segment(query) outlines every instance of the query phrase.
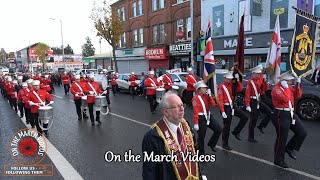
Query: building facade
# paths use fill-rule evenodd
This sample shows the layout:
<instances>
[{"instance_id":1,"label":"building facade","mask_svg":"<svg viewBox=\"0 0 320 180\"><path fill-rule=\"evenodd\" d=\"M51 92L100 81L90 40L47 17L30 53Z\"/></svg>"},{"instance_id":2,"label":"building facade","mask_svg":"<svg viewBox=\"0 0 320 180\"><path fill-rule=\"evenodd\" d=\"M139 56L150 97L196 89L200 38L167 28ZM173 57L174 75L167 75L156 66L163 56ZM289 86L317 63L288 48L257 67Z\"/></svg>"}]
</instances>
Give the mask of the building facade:
<instances>
[{"instance_id":1,"label":"building facade","mask_svg":"<svg viewBox=\"0 0 320 180\"><path fill-rule=\"evenodd\" d=\"M212 34L215 58L218 66L224 66L228 68L232 67L237 45L237 39L241 15L242 15L245 10L245 18L244 22L245 32L245 69L249 69L259 64L265 63L273 32L277 15L279 14L280 30L282 46L281 50L282 54L282 60L281 67L282 71L288 70L290 66L289 63L289 58L290 48L292 40L295 21L295 11L291 6L300 7L305 7L305 1L297 0L272 0L268 1L250 0L243 0L227 1L221 0L209 1L205 0L201 2L201 29L205 32L209 20L212 25ZM311 3L310 1L308 11L312 13L315 9L315 3Z\"/></svg>"},{"instance_id":2,"label":"building facade","mask_svg":"<svg viewBox=\"0 0 320 180\"><path fill-rule=\"evenodd\" d=\"M192 24L190 14L190 0L120 0L111 5L112 9L116 10L122 22L122 29L123 33L118 44L118 48L116 51L119 73L127 73L133 71L138 72L145 72L151 69L156 70L156 71L174 68L180 68L185 69L191 65L191 61L190 54L192 49L191 42L191 26L194 25L194 39L196 39L200 31L200 17L201 13L200 6L200 1L194 1L194 20Z\"/></svg>"}]
</instances>

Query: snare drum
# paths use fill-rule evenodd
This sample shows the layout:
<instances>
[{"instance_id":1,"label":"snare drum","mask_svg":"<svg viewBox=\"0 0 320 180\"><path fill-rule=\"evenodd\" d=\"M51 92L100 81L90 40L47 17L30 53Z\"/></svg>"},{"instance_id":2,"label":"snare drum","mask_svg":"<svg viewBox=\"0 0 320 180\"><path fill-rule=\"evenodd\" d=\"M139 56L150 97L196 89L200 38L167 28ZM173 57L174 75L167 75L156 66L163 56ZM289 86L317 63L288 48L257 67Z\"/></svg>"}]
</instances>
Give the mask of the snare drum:
<instances>
[{"instance_id":1,"label":"snare drum","mask_svg":"<svg viewBox=\"0 0 320 180\"><path fill-rule=\"evenodd\" d=\"M94 103L96 110L101 110L101 107L107 106L107 104L108 106L107 101L105 96L96 96L95 99L95 103Z\"/></svg>"},{"instance_id":2,"label":"snare drum","mask_svg":"<svg viewBox=\"0 0 320 180\"><path fill-rule=\"evenodd\" d=\"M42 121L47 121L43 123L48 123L50 119L51 121L53 118L53 108L50 106L42 106L44 107L39 107L39 120Z\"/></svg>"},{"instance_id":3,"label":"snare drum","mask_svg":"<svg viewBox=\"0 0 320 180\"><path fill-rule=\"evenodd\" d=\"M88 107L87 98L87 96L83 96L81 99L81 103L82 107Z\"/></svg>"},{"instance_id":4,"label":"snare drum","mask_svg":"<svg viewBox=\"0 0 320 180\"><path fill-rule=\"evenodd\" d=\"M157 88L156 91L156 99L159 104L161 100L166 91L165 90L164 88Z\"/></svg>"}]
</instances>

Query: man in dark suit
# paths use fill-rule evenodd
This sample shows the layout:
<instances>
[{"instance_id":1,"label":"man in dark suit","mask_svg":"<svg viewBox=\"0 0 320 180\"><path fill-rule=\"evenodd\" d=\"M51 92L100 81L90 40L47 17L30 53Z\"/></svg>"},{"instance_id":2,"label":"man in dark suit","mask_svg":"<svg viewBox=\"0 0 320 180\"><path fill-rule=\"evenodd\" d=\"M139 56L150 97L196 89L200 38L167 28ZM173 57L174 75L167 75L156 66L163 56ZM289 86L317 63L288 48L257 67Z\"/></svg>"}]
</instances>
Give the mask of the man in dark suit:
<instances>
[{"instance_id":1,"label":"man in dark suit","mask_svg":"<svg viewBox=\"0 0 320 180\"><path fill-rule=\"evenodd\" d=\"M169 90L163 97L161 103L163 115L164 114L163 118L156 122L149 131L145 134L142 145L143 159L144 157L143 166L143 171L142 175L144 180L158 180L193 179L198 180L200 179L200 175L198 162L183 161L180 154L182 153L186 154L187 153L196 154L193 139L193 135L187 122L184 118L184 105L179 96ZM153 162L149 160L146 161L147 157L151 157L152 154L154 158L157 155L174 156L178 158L176 160L157 162Z\"/></svg>"}]
</instances>

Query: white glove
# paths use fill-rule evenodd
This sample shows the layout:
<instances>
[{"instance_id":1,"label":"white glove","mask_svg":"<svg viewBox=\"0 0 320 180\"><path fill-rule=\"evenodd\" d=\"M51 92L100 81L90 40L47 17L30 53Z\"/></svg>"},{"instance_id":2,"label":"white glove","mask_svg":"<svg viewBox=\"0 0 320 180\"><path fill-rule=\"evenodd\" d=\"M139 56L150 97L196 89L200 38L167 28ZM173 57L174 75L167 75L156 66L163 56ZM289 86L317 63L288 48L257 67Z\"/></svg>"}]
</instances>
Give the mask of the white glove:
<instances>
[{"instance_id":1,"label":"white glove","mask_svg":"<svg viewBox=\"0 0 320 180\"><path fill-rule=\"evenodd\" d=\"M150 85L153 87L156 85L152 84Z\"/></svg>"},{"instance_id":2,"label":"white glove","mask_svg":"<svg viewBox=\"0 0 320 180\"><path fill-rule=\"evenodd\" d=\"M37 105L37 104L31 101L30 100L29 105L32 106Z\"/></svg>"},{"instance_id":3,"label":"white glove","mask_svg":"<svg viewBox=\"0 0 320 180\"><path fill-rule=\"evenodd\" d=\"M249 113L250 112L252 111L250 106L247 106L246 109Z\"/></svg>"},{"instance_id":4,"label":"white glove","mask_svg":"<svg viewBox=\"0 0 320 180\"><path fill-rule=\"evenodd\" d=\"M266 82L267 80L267 75L265 74L263 74L263 77Z\"/></svg>"},{"instance_id":5,"label":"white glove","mask_svg":"<svg viewBox=\"0 0 320 180\"><path fill-rule=\"evenodd\" d=\"M238 73L234 75L237 80L239 81L239 77L240 78Z\"/></svg>"},{"instance_id":6,"label":"white glove","mask_svg":"<svg viewBox=\"0 0 320 180\"><path fill-rule=\"evenodd\" d=\"M50 104L54 104L54 101L50 101Z\"/></svg>"},{"instance_id":7,"label":"white glove","mask_svg":"<svg viewBox=\"0 0 320 180\"><path fill-rule=\"evenodd\" d=\"M77 93L76 92L75 97L79 97L79 94Z\"/></svg>"},{"instance_id":8,"label":"white glove","mask_svg":"<svg viewBox=\"0 0 320 180\"><path fill-rule=\"evenodd\" d=\"M281 80L281 84L283 88L288 88L288 84L287 81L283 80L282 82Z\"/></svg>"},{"instance_id":9,"label":"white glove","mask_svg":"<svg viewBox=\"0 0 320 180\"><path fill-rule=\"evenodd\" d=\"M227 116L225 112L222 112L222 116L223 118L227 118Z\"/></svg>"},{"instance_id":10,"label":"white glove","mask_svg":"<svg viewBox=\"0 0 320 180\"><path fill-rule=\"evenodd\" d=\"M211 95L211 89L207 89L206 94Z\"/></svg>"},{"instance_id":11,"label":"white glove","mask_svg":"<svg viewBox=\"0 0 320 180\"><path fill-rule=\"evenodd\" d=\"M199 125L198 124L194 124L194 128L197 132L199 129Z\"/></svg>"},{"instance_id":12,"label":"white glove","mask_svg":"<svg viewBox=\"0 0 320 180\"><path fill-rule=\"evenodd\" d=\"M89 94L92 95L95 93L93 91L89 91Z\"/></svg>"},{"instance_id":13,"label":"white glove","mask_svg":"<svg viewBox=\"0 0 320 180\"><path fill-rule=\"evenodd\" d=\"M296 81L296 82L300 84L301 82L301 77L299 76Z\"/></svg>"}]
</instances>

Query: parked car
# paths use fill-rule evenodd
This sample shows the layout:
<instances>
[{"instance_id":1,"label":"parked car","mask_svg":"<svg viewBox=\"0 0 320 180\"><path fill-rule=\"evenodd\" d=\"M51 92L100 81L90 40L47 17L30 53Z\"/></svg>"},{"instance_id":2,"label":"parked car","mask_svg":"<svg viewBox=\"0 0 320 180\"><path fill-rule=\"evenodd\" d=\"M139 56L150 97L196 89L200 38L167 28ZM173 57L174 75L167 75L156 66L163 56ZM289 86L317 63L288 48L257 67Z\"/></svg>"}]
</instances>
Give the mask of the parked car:
<instances>
[{"instance_id":1,"label":"parked car","mask_svg":"<svg viewBox=\"0 0 320 180\"><path fill-rule=\"evenodd\" d=\"M126 74L120 74L118 75L118 79L116 81L118 84L119 91L120 90L130 91L129 90L130 83L128 79L129 79L130 74L128 73ZM138 80L134 81L139 85L137 86L140 86L140 82L141 76L139 75L134 75L136 76Z\"/></svg>"},{"instance_id":2,"label":"parked car","mask_svg":"<svg viewBox=\"0 0 320 180\"><path fill-rule=\"evenodd\" d=\"M296 108L296 112L298 116L299 116L301 120L319 120L320 122L320 85L314 83L309 77L305 77L304 79L303 77L300 86L302 90L302 97L297 101ZM251 73L246 75L243 82L244 89L243 87L243 92L238 94L236 102L239 107L243 109L245 109L244 99L244 95L247 81L251 78ZM272 103L271 92L273 88L275 85L273 81L269 79L269 88L267 92L266 93L266 99L268 103L267 104L272 110L273 108Z\"/></svg>"}]
</instances>

